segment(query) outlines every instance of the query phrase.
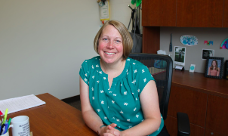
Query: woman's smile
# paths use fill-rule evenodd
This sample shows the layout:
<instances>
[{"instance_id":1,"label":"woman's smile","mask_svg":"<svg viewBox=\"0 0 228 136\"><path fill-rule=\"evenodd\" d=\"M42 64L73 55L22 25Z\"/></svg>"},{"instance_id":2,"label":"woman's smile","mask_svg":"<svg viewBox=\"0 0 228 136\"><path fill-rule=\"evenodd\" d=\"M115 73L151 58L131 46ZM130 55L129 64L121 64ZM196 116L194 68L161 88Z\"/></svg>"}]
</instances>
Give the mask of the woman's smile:
<instances>
[{"instance_id":1,"label":"woman's smile","mask_svg":"<svg viewBox=\"0 0 228 136\"><path fill-rule=\"evenodd\" d=\"M110 55L114 55L116 53L110 52L105 52L105 54Z\"/></svg>"}]
</instances>

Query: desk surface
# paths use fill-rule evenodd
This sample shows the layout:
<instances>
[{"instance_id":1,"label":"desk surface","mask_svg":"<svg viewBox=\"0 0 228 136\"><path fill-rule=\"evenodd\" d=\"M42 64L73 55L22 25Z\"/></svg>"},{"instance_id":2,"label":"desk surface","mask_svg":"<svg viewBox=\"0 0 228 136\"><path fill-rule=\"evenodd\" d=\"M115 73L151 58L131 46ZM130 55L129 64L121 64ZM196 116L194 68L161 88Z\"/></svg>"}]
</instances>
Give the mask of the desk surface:
<instances>
[{"instance_id":1,"label":"desk surface","mask_svg":"<svg viewBox=\"0 0 228 136\"><path fill-rule=\"evenodd\" d=\"M173 71L172 84L184 86L188 88L191 88L191 90L195 90L203 92L209 94L211 94L219 96L228 98L228 80L224 79L217 79L205 77L203 73L199 73L195 72L193 73L186 71L181 71L175 70Z\"/></svg>"},{"instance_id":2,"label":"desk surface","mask_svg":"<svg viewBox=\"0 0 228 136\"><path fill-rule=\"evenodd\" d=\"M44 94L37 95L40 99L46 102L46 103L47 104L36 107L30 109L24 110L14 113L9 114L7 118L12 118L19 115L25 115L29 116L30 124L30 131L32 131L34 136L73 136L77 135L84 136L94 136L98 135L86 126L83 120L81 111L80 111L73 107L67 104L53 96L47 93L46 93ZM10 130L10 136L11 136L11 128Z\"/></svg>"}]
</instances>

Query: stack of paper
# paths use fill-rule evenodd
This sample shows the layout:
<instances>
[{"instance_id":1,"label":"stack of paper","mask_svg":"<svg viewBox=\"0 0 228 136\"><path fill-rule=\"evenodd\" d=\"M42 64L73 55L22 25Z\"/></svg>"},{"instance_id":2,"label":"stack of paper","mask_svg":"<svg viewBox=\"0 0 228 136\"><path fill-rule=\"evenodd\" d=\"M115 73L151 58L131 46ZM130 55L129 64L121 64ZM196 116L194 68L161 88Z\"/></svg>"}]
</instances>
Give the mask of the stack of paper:
<instances>
[{"instance_id":1,"label":"stack of paper","mask_svg":"<svg viewBox=\"0 0 228 136\"><path fill-rule=\"evenodd\" d=\"M6 109L8 108L8 114L11 113L26 109L34 107L45 104L45 102L41 100L33 94L29 95L20 97L12 98L4 100L1 100L0 103L0 116L2 112L2 115L4 115Z\"/></svg>"}]
</instances>

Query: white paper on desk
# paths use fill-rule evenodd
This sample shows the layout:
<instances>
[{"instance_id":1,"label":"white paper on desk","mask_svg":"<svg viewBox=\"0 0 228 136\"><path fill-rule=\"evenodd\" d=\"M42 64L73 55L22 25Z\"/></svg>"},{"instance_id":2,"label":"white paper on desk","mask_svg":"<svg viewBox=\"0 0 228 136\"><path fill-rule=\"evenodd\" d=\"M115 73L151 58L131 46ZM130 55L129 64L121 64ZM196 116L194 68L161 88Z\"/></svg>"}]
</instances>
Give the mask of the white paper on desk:
<instances>
[{"instance_id":1,"label":"white paper on desk","mask_svg":"<svg viewBox=\"0 0 228 136\"><path fill-rule=\"evenodd\" d=\"M0 110L3 114L4 116L5 112L5 111L8 107L8 114L11 113L27 109L41 105L45 104L47 102L45 102L41 100L33 94L29 95L20 97L10 98L5 100L1 100L0 103Z\"/></svg>"}]
</instances>

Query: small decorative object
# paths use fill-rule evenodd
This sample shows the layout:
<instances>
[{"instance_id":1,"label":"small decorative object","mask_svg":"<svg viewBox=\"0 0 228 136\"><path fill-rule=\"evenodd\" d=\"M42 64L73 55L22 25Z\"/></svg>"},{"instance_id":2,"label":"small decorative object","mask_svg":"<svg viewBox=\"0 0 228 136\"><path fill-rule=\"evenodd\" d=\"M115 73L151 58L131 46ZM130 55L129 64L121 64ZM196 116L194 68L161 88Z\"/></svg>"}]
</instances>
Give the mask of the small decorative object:
<instances>
[{"instance_id":1,"label":"small decorative object","mask_svg":"<svg viewBox=\"0 0 228 136\"><path fill-rule=\"evenodd\" d=\"M97 3L98 1L99 9L99 13L100 19L103 25L107 20L110 20L110 5L108 0L98 0Z\"/></svg>"},{"instance_id":2,"label":"small decorative object","mask_svg":"<svg viewBox=\"0 0 228 136\"><path fill-rule=\"evenodd\" d=\"M206 62L205 73L205 77L216 78L221 79L223 75L223 68L224 58L222 57L208 57Z\"/></svg>"},{"instance_id":3,"label":"small decorative object","mask_svg":"<svg viewBox=\"0 0 228 136\"><path fill-rule=\"evenodd\" d=\"M169 52L172 52L172 32L170 35L170 43L169 48Z\"/></svg>"},{"instance_id":4,"label":"small decorative object","mask_svg":"<svg viewBox=\"0 0 228 136\"><path fill-rule=\"evenodd\" d=\"M98 0L97 2L100 7L104 6L105 5L105 1L107 0Z\"/></svg>"},{"instance_id":5,"label":"small decorative object","mask_svg":"<svg viewBox=\"0 0 228 136\"><path fill-rule=\"evenodd\" d=\"M180 70L181 71L185 70L184 67L185 66L177 65L175 66L175 70Z\"/></svg>"},{"instance_id":6,"label":"small decorative object","mask_svg":"<svg viewBox=\"0 0 228 136\"><path fill-rule=\"evenodd\" d=\"M202 49L202 59L207 59L207 57L213 57L214 55L214 50L210 49Z\"/></svg>"},{"instance_id":7,"label":"small decorative object","mask_svg":"<svg viewBox=\"0 0 228 136\"><path fill-rule=\"evenodd\" d=\"M182 66L186 65L185 64L186 49L186 47L182 47L176 46L174 48L175 57L174 55L174 64Z\"/></svg>"},{"instance_id":8,"label":"small decorative object","mask_svg":"<svg viewBox=\"0 0 228 136\"><path fill-rule=\"evenodd\" d=\"M211 45L213 45L213 41L204 41L204 44Z\"/></svg>"},{"instance_id":9,"label":"small decorative object","mask_svg":"<svg viewBox=\"0 0 228 136\"><path fill-rule=\"evenodd\" d=\"M191 64L189 70L189 72L194 72L195 68L195 64Z\"/></svg>"},{"instance_id":10,"label":"small decorative object","mask_svg":"<svg viewBox=\"0 0 228 136\"><path fill-rule=\"evenodd\" d=\"M180 37L180 41L183 45L190 46L197 45L198 44L198 40L195 36L191 35L184 35Z\"/></svg>"},{"instance_id":11,"label":"small decorative object","mask_svg":"<svg viewBox=\"0 0 228 136\"><path fill-rule=\"evenodd\" d=\"M222 42L222 43L220 47L220 49L228 49L228 38L226 39Z\"/></svg>"}]
</instances>

